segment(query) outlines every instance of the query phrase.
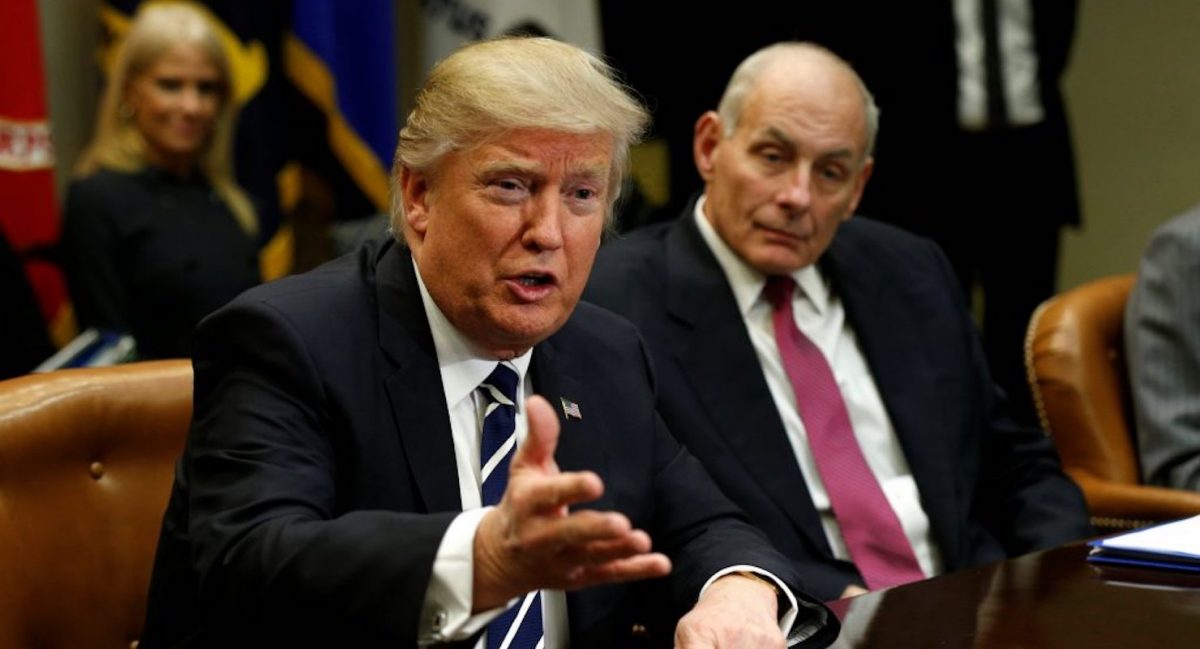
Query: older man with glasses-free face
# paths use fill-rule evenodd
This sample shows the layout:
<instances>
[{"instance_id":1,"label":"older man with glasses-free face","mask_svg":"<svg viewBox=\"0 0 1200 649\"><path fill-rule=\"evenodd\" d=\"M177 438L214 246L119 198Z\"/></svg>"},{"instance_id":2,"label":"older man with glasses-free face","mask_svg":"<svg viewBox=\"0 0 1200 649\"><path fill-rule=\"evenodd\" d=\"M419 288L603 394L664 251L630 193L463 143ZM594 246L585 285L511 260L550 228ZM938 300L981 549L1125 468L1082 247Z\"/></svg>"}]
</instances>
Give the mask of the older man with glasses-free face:
<instances>
[{"instance_id":1,"label":"older man with glasses-free face","mask_svg":"<svg viewBox=\"0 0 1200 649\"><path fill-rule=\"evenodd\" d=\"M601 249L585 298L633 320L642 332L658 368L659 408L672 432L702 461L721 487L792 561L819 599L849 596L1085 537L1091 532L1080 491L1062 473L1051 443L1041 431L1020 427L1007 416L1005 400L993 384L970 318L944 255L931 243L881 223L852 216L874 167L871 151L879 114L869 93L849 64L812 43L782 43L753 53L735 72L718 107L698 120L694 140L695 162L706 189L677 221L640 231Z\"/></svg>"}]
</instances>

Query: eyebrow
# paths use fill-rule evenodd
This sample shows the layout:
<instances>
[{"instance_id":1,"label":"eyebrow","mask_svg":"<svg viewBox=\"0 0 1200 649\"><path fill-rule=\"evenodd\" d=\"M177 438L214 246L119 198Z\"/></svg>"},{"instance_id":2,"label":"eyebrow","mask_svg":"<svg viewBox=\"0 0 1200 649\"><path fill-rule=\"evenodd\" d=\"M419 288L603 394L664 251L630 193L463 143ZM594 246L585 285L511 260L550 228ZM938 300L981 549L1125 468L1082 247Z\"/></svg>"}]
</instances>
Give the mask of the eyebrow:
<instances>
[{"instance_id":1,"label":"eyebrow","mask_svg":"<svg viewBox=\"0 0 1200 649\"><path fill-rule=\"evenodd\" d=\"M765 132L768 137L777 141L781 144L795 149L797 145L794 139L781 130L776 127L766 127ZM822 152L819 157L824 158L845 158L853 160L856 156L855 152L850 148L844 147L830 151Z\"/></svg>"},{"instance_id":2,"label":"eyebrow","mask_svg":"<svg viewBox=\"0 0 1200 649\"><path fill-rule=\"evenodd\" d=\"M544 167L539 163L508 159L489 162L482 165L478 170L477 177L484 178L500 175L511 174L539 177L545 175ZM580 179L601 184L607 181L611 169L608 164L588 164L569 169L566 175L570 179Z\"/></svg>"},{"instance_id":3,"label":"eyebrow","mask_svg":"<svg viewBox=\"0 0 1200 649\"><path fill-rule=\"evenodd\" d=\"M523 175L538 175L543 173L542 165L536 163L507 159L505 160L492 161L484 164L478 170L479 175L486 176L509 173L515 173Z\"/></svg>"},{"instance_id":4,"label":"eyebrow","mask_svg":"<svg viewBox=\"0 0 1200 649\"><path fill-rule=\"evenodd\" d=\"M591 164L587 165L582 165L573 169L568 172L568 177L581 179L592 183L603 184L608 180L612 168L607 164Z\"/></svg>"},{"instance_id":5,"label":"eyebrow","mask_svg":"<svg viewBox=\"0 0 1200 649\"><path fill-rule=\"evenodd\" d=\"M795 140L789 136L784 132L776 127L767 127L765 130L766 134L770 139L774 139L780 143L793 148L796 146Z\"/></svg>"}]
</instances>

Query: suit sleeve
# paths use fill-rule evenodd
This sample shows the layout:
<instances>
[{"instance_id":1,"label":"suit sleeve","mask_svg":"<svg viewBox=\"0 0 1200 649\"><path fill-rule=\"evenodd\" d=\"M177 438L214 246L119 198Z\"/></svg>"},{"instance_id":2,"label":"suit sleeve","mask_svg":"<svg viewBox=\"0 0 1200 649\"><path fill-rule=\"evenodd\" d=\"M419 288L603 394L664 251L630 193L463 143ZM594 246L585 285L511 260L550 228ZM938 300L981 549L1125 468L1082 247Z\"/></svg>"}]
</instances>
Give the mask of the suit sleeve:
<instances>
[{"instance_id":1,"label":"suit sleeve","mask_svg":"<svg viewBox=\"0 0 1200 649\"><path fill-rule=\"evenodd\" d=\"M835 616L817 600L807 593L802 579L788 560L772 547L764 535L745 521L744 516L720 491L699 462L669 435L661 419L657 423L658 452L669 459L659 472L655 485L656 510L655 539L675 563L671 578L672 599L680 606L673 617L679 617L696 602L702 588L713 575L730 566L749 565L768 571L786 584L797 599L797 617L787 634L790 640L799 641L803 647L825 647L837 637L840 626Z\"/></svg>"},{"instance_id":2,"label":"suit sleeve","mask_svg":"<svg viewBox=\"0 0 1200 649\"><path fill-rule=\"evenodd\" d=\"M1083 497L1077 486L1064 474L1052 441L1043 430L1018 424L1009 414L1004 394L992 380L977 331L963 301L959 298L958 316L960 320L980 408L982 443L980 447L982 474L975 502L980 518L991 533L1000 540L1007 554L1012 556L1081 539L1093 534ZM939 260L946 290L958 295L955 277L949 263L932 242L927 242Z\"/></svg>"},{"instance_id":3,"label":"suit sleeve","mask_svg":"<svg viewBox=\"0 0 1200 649\"><path fill-rule=\"evenodd\" d=\"M1197 282L1200 276L1200 219L1179 219L1156 233L1143 257L1136 286L1127 305L1125 335L1142 467L1148 482L1158 485L1200 491L1200 291Z\"/></svg>"},{"instance_id":4,"label":"suit sleeve","mask_svg":"<svg viewBox=\"0 0 1200 649\"><path fill-rule=\"evenodd\" d=\"M669 580L672 600L677 604L671 618L677 618L690 609L711 577L726 568L738 565L749 565L768 571L786 584L797 600L797 616L788 635L790 640L801 642L803 647L825 647L835 639L840 628L837 618L816 599L807 594L803 581L788 560L773 547L762 533L748 523L743 513L721 492L700 462L672 437L661 417L655 412L654 422L656 469L653 488L655 501L652 535L658 548L671 556L674 566ZM643 359L649 375L653 378L653 366L643 346Z\"/></svg>"},{"instance_id":5,"label":"suit sleeve","mask_svg":"<svg viewBox=\"0 0 1200 649\"><path fill-rule=\"evenodd\" d=\"M336 461L338 425L304 341L284 317L263 303L243 303L223 310L203 323L197 335L194 425L180 471L188 484L188 534L192 541L192 561L199 578L201 604L210 618L241 627L290 629L303 639L308 621L323 633L332 630L339 640L411 646L416 643L419 613L439 543L455 513L430 515L365 509L339 514L338 481L348 479L347 468Z\"/></svg>"}]
</instances>

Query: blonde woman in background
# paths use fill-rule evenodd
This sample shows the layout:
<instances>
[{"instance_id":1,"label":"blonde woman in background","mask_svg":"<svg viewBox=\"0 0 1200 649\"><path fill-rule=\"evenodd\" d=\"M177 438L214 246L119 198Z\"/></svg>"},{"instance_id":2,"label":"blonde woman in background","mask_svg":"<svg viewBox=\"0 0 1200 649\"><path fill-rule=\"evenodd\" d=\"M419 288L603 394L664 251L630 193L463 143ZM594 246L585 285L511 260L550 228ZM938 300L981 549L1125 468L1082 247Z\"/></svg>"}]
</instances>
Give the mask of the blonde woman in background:
<instances>
[{"instance_id":1,"label":"blonde woman in background","mask_svg":"<svg viewBox=\"0 0 1200 649\"><path fill-rule=\"evenodd\" d=\"M230 155L235 106L231 96L231 68L214 30L200 11L186 4L150 5L141 10L122 44L101 103L94 137L79 161L67 198L63 237L64 262L79 326L128 332L136 339L139 358L190 357L192 328L205 315L260 281L256 242L258 219L252 202L233 180Z\"/></svg>"}]
</instances>

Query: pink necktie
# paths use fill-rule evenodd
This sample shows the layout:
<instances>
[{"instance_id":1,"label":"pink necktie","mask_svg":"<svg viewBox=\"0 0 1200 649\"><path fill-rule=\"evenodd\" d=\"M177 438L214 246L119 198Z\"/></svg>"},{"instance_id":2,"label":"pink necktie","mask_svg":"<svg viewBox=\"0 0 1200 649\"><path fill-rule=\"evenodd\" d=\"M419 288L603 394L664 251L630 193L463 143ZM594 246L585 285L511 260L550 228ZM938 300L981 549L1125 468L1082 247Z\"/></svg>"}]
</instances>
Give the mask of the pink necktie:
<instances>
[{"instance_id":1,"label":"pink necktie","mask_svg":"<svg viewBox=\"0 0 1200 649\"><path fill-rule=\"evenodd\" d=\"M875 590L922 579L924 575L900 523L868 465L854 435L849 416L830 366L819 349L795 324L792 303L795 282L787 276L771 276L764 292L772 306L775 336L784 367L793 386L798 409L806 430L809 444L850 555L869 588Z\"/></svg>"}]
</instances>

